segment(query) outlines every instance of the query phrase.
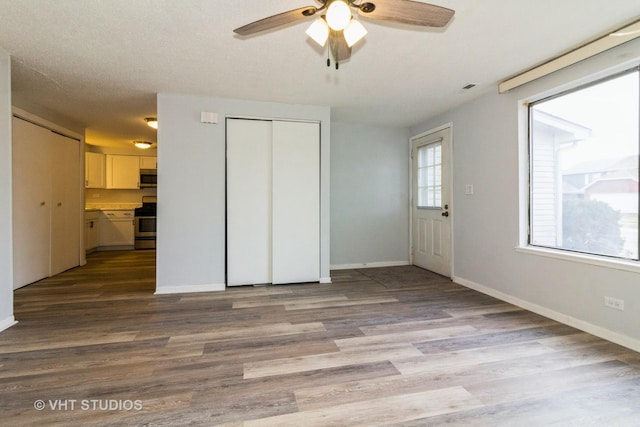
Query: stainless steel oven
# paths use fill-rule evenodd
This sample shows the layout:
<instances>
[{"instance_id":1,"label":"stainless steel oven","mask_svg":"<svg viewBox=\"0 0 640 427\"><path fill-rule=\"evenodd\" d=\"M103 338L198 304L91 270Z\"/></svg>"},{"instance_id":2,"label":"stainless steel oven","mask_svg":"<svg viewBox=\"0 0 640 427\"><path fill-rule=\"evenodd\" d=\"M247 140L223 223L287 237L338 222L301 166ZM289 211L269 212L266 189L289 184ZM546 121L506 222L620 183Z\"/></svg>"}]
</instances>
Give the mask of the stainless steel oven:
<instances>
[{"instance_id":1,"label":"stainless steel oven","mask_svg":"<svg viewBox=\"0 0 640 427\"><path fill-rule=\"evenodd\" d=\"M135 249L155 249L156 245L156 217L149 217L137 216L135 219Z\"/></svg>"},{"instance_id":2,"label":"stainless steel oven","mask_svg":"<svg viewBox=\"0 0 640 427\"><path fill-rule=\"evenodd\" d=\"M156 249L156 206L157 206L155 197L143 197L143 202L142 207L135 209L134 219L135 223L135 230L134 234L135 240L135 249Z\"/></svg>"}]
</instances>

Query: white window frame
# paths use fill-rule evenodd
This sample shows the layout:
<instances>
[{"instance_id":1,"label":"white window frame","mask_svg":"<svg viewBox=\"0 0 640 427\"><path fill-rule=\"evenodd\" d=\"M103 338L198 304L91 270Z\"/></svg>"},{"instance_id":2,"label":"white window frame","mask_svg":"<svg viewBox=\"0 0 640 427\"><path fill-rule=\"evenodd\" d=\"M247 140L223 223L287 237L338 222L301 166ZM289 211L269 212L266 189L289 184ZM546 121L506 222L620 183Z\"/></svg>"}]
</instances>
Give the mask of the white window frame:
<instances>
[{"instance_id":1,"label":"white window frame","mask_svg":"<svg viewBox=\"0 0 640 427\"><path fill-rule=\"evenodd\" d=\"M515 248L516 252L546 257L578 263L592 265L637 273L640 273L640 261L612 257L571 251L565 249L536 246L529 244L530 228L531 181L530 165L529 104L565 92L569 92L590 84L597 83L634 68L640 68L640 62L635 60L598 72L586 77L520 100L518 105L519 173L519 189L520 195L518 208L520 229L518 243Z\"/></svg>"}]
</instances>

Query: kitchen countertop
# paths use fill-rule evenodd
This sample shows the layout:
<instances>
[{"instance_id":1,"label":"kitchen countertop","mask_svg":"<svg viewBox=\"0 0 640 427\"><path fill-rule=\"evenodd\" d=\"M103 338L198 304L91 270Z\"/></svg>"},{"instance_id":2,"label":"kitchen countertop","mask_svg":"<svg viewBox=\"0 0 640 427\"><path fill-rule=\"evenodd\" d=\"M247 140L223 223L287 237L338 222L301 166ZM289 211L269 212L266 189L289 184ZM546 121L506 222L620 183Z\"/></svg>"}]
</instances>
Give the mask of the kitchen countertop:
<instances>
[{"instance_id":1,"label":"kitchen countertop","mask_svg":"<svg viewBox=\"0 0 640 427\"><path fill-rule=\"evenodd\" d=\"M141 204L137 203L126 203L122 204L85 204L85 211L94 211L115 210L133 210L136 208L141 207Z\"/></svg>"}]
</instances>

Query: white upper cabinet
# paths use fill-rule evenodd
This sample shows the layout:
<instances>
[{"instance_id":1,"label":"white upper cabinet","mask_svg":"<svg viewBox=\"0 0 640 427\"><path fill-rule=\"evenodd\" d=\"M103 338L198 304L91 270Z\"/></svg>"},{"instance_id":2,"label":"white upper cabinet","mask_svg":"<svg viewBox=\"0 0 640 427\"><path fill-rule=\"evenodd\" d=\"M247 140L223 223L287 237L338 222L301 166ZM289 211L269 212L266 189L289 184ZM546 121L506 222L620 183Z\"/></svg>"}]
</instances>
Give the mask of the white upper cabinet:
<instances>
[{"instance_id":1,"label":"white upper cabinet","mask_svg":"<svg viewBox=\"0 0 640 427\"><path fill-rule=\"evenodd\" d=\"M140 169L157 169L157 157L153 156L141 156L140 159Z\"/></svg>"},{"instance_id":2,"label":"white upper cabinet","mask_svg":"<svg viewBox=\"0 0 640 427\"><path fill-rule=\"evenodd\" d=\"M101 153L87 152L85 154L85 188L105 188L106 183L105 170L105 155Z\"/></svg>"},{"instance_id":3,"label":"white upper cabinet","mask_svg":"<svg viewBox=\"0 0 640 427\"><path fill-rule=\"evenodd\" d=\"M113 155L106 154L106 189L140 189L140 156Z\"/></svg>"}]
</instances>

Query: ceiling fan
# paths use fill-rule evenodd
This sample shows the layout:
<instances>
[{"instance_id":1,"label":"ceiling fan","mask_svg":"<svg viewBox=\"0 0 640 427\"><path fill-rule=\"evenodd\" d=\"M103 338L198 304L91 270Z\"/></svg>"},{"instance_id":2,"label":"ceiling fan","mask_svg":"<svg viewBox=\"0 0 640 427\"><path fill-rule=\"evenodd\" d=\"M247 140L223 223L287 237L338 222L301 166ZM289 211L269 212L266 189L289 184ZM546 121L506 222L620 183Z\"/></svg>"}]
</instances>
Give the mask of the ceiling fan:
<instances>
[{"instance_id":1,"label":"ceiling fan","mask_svg":"<svg viewBox=\"0 0 640 427\"><path fill-rule=\"evenodd\" d=\"M447 8L411 0L316 0L321 7L310 6L299 8L264 18L235 29L235 33L243 37L308 19L316 15L317 18L305 33L322 47L329 41L329 51L338 70L339 63L350 58L353 45L363 38L368 33L363 25L352 16L351 8L356 10L359 16L374 20L396 22L405 24L429 27L443 27L447 25L456 11ZM327 66L330 66L330 59L327 59Z\"/></svg>"}]
</instances>

